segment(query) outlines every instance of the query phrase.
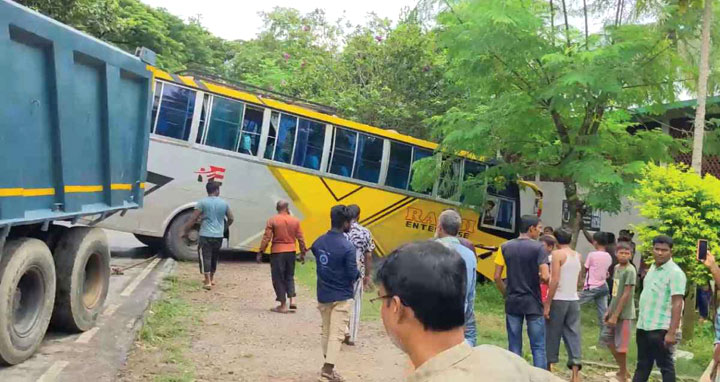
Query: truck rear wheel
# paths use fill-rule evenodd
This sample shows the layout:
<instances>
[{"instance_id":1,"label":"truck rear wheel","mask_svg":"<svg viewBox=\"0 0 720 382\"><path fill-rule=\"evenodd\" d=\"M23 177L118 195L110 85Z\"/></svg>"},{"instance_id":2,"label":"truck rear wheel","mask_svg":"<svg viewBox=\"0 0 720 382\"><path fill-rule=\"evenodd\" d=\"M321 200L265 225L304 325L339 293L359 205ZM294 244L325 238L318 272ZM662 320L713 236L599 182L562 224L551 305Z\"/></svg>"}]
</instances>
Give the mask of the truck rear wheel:
<instances>
[{"instance_id":1,"label":"truck rear wheel","mask_svg":"<svg viewBox=\"0 0 720 382\"><path fill-rule=\"evenodd\" d=\"M109 288L110 266L110 253L106 236L103 230L99 228L83 227L72 227L60 240L54 255L55 266L57 271L57 290L52 321L53 327L73 332L86 331L93 327L103 307Z\"/></svg>"},{"instance_id":2,"label":"truck rear wheel","mask_svg":"<svg viewBox=\"0 0 720 382\"><path fill-rule=\"evenodd\" d=\"M55 298L56 276L52 255L46 244L37 239L23 238L8 242L5 246L0 263L0 363L7 365L15 365L31 357L39 346L48 328Z\"/></svg>"},{"instance_id":3,"label":"truck rear wheel","mask_svg":"<svg viewBox=\"0 0 720 382\"><path fill-rule=\"evenodd\" d=\"M174 258L180 261L198 261L199 225L195 225L190 231L187 238L182 237L184 228L194 212L190 210L181 213L172 221L165 235L165 247Z\"/></svg>"}]
</instances>

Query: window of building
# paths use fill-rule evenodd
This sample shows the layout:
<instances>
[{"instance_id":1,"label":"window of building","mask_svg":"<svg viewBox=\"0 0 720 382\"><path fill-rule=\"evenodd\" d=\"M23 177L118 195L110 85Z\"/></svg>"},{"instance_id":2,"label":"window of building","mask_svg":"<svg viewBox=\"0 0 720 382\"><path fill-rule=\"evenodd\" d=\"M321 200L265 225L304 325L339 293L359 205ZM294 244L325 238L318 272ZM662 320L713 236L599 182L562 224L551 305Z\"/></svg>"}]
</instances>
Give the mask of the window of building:
<instances>
[{"instance_id":1,"label":"window of building","mask_svg":"<svg viewBox=\"0 0 720 382\"><path fill-rule=\"evenodd\" d=\"M379 181L383 150L383 139L378 137L364 134L360 134L359 137L357 156L353 173L353 178L369 182L376 183Z\"/></svg>"},{"instance_id":2,"label":"window of building","mask_svg":"<svg viewBox=\"0 0 720 382\"><path fill-rule=\"evenodd\" d=\"M184 140L188 140L191 126L195 100L195 91L177 86L165 82L162 88L162 96L159 104L158 115L154 133L160 135L172 138Z\"/></svg>"},{"instance_id":3,"label":"window of building","mask_svg":"<svg viewBox=\"0 0 720 382\"><path fill-rule=\"evenodd\" d=\"M292 164L315 170L320 170L320 166L322 157L325 137L325 125L317 122L301 118L299 120L297 138L293 161Z\"/></svg>"},{"instance_id":4,"label":"window of building","mask_svg":"<svg viewBox=\"0 0 720 382\"><path fill-rule=\"evenodd\" d=\"M348 177L352 177L352 171L354 167L355 153L357 145L358 135L356 132L341 128L336 128L335 130L332 155L331 163L329 172L338 175Z\"/></svg>"},{"instance_id":5,"label":"window of building","mask_svg":"<svg viewBox=\"0 0 720 382\"><path fill-rule=\"evenodd\" d=\"M387 186L400 189L408 189L408 183L410 174L412 159L412 146L396 142L391 142L387 177L385 183Z\"/></svg>"},{"instance_id":6,"label":"window of building","mask_svg":"<svg viewBox=\"0 0 720 382\"><path fill-rule=\"evenodd\" d=\"M241 122L244 108L244 104L240 102L235 101L225 98L215 96L213 102L212 111L205 144L209 146L230 150L234 150L237 144L241 126Z\"/></svg>"},{"instance_id":7,"label":"window of building","mask_svg":"<svg viewBox=\"0 0 720 382\"><path fill-rule=\"evenodd\" d=\"M285 163L291 163L291 160L293 151L296 132L298 122L298 118L284 114L281 114L279 127L275 145L275 150L273 160Z\"/></svg>"},{"instance_id":8,"label":"window of building","mask_svg":"<svg viewBox=\"0 0 720 382\"><path fill-rule=\"evenodd\" d=\"M416 147L413 147L413 163L419 160L432 156L433 152L429 150ZM409 184L409 189L415 192L418 192L424 194L428 194L428 195L432 193L432 187L428 187L427 189L421 190L417 190L412 187L412 177L413 175L411 170L411 176Z\"/></svg>"},{"instance_id":9,"label":"window of building","mask_svg":"<svg viewBox=\"0 0 720 382\"><path fill-rule=\"evenodd\" d=\"M241 137L238 148L238 152L255 156L257 152L260 140L263 120L263 110L258 109L246 106L243 120Z\"/></svg>"}]
</instances>

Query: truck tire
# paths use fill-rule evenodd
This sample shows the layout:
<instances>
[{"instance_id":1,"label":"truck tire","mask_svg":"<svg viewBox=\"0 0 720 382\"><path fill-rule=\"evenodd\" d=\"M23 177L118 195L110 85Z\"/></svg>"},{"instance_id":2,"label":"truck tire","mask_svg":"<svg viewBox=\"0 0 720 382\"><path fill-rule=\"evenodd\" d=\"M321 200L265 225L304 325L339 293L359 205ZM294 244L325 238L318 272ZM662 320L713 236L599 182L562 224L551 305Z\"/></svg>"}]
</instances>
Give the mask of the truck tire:
<instances>
[{"instance_id":1,"label":"truck tire","mask_svg":"<svg viewBox=\"0 0 720 382\"><path fill-rule=\"evenodd\" d=\"M0 363L7 365L14 365L24 361L34 354L41 342L47 330L51 317L55 298L56 274L52 256L46 244L39 239L23 238L8 242L5 246L0 264Z\"/></svg>"},{"instance_id":2,"label":"truck tire","mask_svg":"<svg viewBox=\"0 0 720 382\"><path fill-rule=\"evenodd\" d=\"M182 238L183 230L192 215L193 211L189 210L181 213L175 217L169 226L165 235L165 247L171 256L180 261L198 261L199 225L196 225L189 233L187 238Z\"/></svg>"},{"instance_id":3,"label":"truck tire","mask_svg":"<svg viewBox=\"0 0 720 382\"><path fill-rule=\"evenodd\" d=\"M103 307L109 288L110 266L110 253L106 236L103 230L99 228L83 227L72 227L60 240L54 254L54 259L57 276L57 285L55 303L52 319L52 326L59 329L74 332L86 331L93 327Z\"/></svg>"},{"instance_id":4,"label":"truck tire","mask_svg":"<svg viewBox=\"0 0 720 382\"><path fill-rule=\"evenodd\" d=\"M154 250L159 250L163 248L163 238L161 237L147 236L149 235L134 234L135 238L143 244Z\"/></svg>"}]
</instances>

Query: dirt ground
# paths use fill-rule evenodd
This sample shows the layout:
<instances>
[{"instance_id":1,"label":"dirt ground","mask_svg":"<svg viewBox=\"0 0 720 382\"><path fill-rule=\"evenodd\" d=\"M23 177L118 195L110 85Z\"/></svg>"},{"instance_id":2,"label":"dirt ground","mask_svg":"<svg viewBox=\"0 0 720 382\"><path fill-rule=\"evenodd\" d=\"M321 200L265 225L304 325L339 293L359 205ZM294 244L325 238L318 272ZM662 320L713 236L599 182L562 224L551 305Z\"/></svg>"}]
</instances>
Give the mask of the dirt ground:
<instances>
[{"instance_id":1,"label":"dirt ground","mask_svg":"<svg viewBox=\"0 0 720 382\"><path fill-rule=\"evenodd\" d=\"M321 322L314 296L301 284L297 283L298 313L286 314L273 313L268 310L275 305L268 264L259 265L248 261L221 262L217 277L217 286L211 291L197 289L187 292L183 298L192 304L207 308L189 328L190 346L179 355L162 354L157 348L138 342L129 357L126 368L118 377L123 382L146 381L173 381L186 379L166 378L165 371L175 367L172 358L185 358L194 371L188 379L200 381L268 381L287 382L316 381L323 362L320 347ZM348 381L402 381L409 364L407 358L389 342L380 322L362 323L359 342L355 347L343 346L337 369ZM197 265L184 263L177 267L177 279L198 279Z\"/></svg>"}]
</instances>

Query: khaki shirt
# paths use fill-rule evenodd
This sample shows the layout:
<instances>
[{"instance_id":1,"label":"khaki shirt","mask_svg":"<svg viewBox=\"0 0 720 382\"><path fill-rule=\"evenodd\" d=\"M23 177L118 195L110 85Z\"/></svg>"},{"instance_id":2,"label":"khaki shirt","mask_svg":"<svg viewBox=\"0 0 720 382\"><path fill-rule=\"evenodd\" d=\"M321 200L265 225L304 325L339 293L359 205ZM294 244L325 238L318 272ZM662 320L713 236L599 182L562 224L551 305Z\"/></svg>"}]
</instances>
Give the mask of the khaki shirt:
<instances>
[{"instance_id":1,"label":"khaki shirt","mask_svg":"<svg viewBox=\"0 0 720 382\"><path fill-rule=\"evenodd\" d=\"M408 377L408 382L459 382L482 381L505 382L556 382L563 381L547 371L531 366L522 358L508 351L492 345L482 345L472 348L465 341L437 355L423 364Z\"/></svg>"}]
</instances>

